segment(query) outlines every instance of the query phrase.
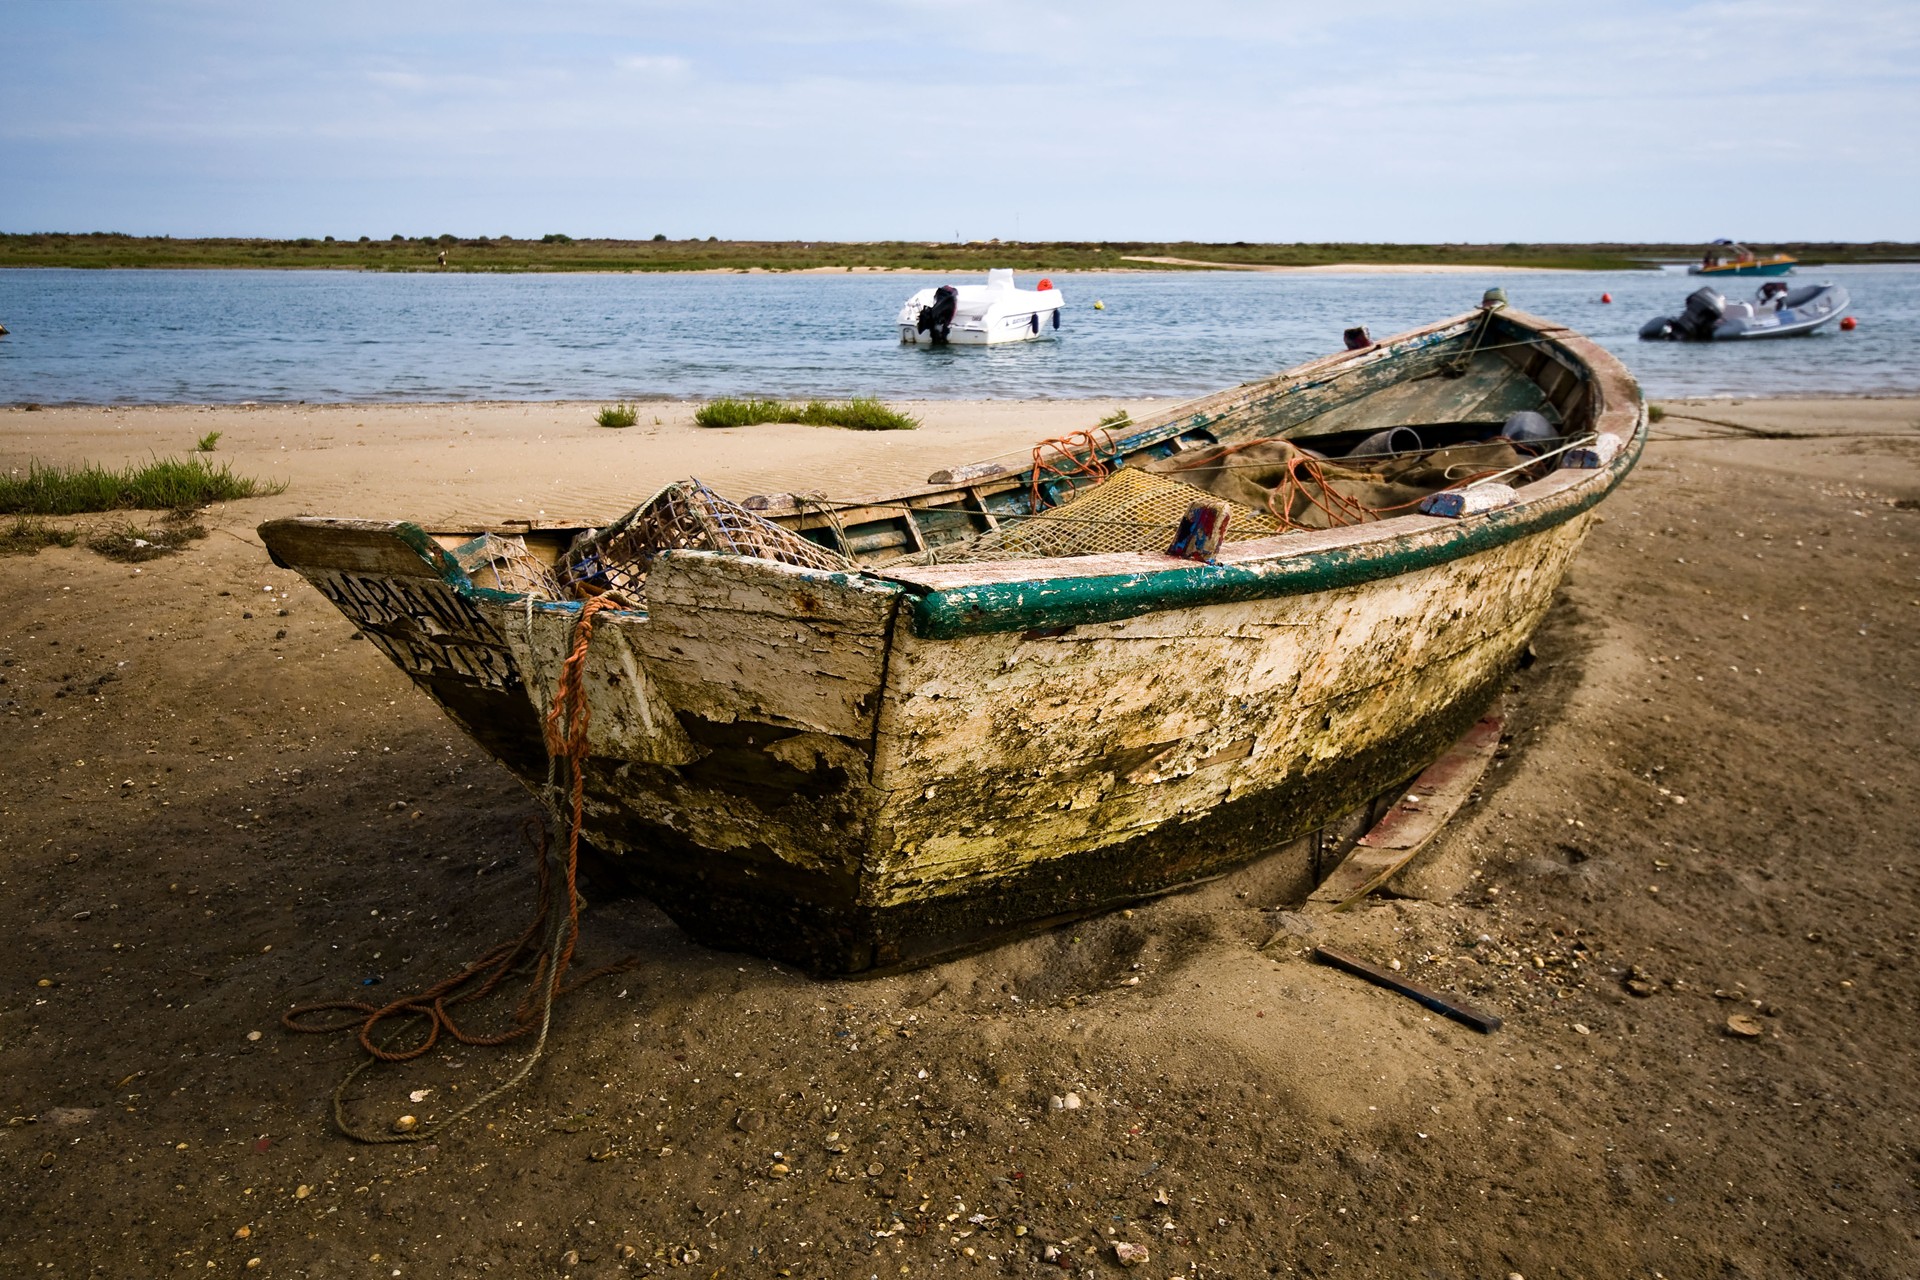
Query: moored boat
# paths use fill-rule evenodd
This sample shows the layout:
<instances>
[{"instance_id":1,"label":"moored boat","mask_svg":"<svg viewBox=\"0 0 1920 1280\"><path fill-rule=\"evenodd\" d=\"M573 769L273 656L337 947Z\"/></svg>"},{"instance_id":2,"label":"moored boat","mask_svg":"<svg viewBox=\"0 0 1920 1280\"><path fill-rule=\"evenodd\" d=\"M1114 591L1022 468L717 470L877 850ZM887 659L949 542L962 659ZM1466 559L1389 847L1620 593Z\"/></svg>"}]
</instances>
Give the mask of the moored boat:
<instances>
[{"instance_id":1,"label":"moored boat","mask_svg":"<svg viewBox=\"0 0 1920 1280\"><path fill-rule=\"evenodd\" d=\"M1851 304L1847 289L1831 282L1792 288L1780 280L1763 283L1752 301L1730 301L1712 286L1703 286L1688 297L1683 311L1676 316L1652 318L1639 329L1639 337L1644 340L1701 341L1737 341L1805 335L1841 318Z\"/></svg>"},{"instance_id":2,"label":"moored boat","mask_svg":"<svg viewBox=\"0 0 1920 1280\"><path fill-rule=\"evenodd\" d=\"M897 319L901 343L928 345L994 345L1051 336L1060 327L1064 296L1048 279L1041 279L1034 290L1018 289L1010 269L991 269L985 285L943 285L919 290L904 303Z\"/></svg>"},{"instance_id":3,"label":"moored boat","mask_svg":"<svg viewBox=\"0 0 1920 1280\"><path fill-rule=\"evenodd\" d=\"M1561 325L1491 306L1123 426L1037 446L1029 459L960 466L887 498L858 502L779 494L733 503L692 482L673 486L606 527L427 531L416 524L311 518L270 521L260 531L276 563L298 569L467 731L537 793L550 783L542 720L569 671L585 692L583 839L599 874L625 877L703 943L771 955L826 975L897 967L1178 888L1285 847L1309 888L1322 834L1420 772L1481 716L1525 648L1601 502L1632 466L1644 441L1645 408L1633 378L1605 351Z\"/></svg>"},{"instance_id":4,"label":"moored boat","mask_svg":"<svg viewBox=\"0 0 1920 1280\"><path fill-rule=\"evenodd\" d=\"M1788 274L1797 264L1797 259L1789 255L1777 253L1763 258L1745 246L1726 239L1713 241L1703 256L1702 261L1689 267L1689 274L1713 276L1778 276Z\"/></svg>"}]
</instances>

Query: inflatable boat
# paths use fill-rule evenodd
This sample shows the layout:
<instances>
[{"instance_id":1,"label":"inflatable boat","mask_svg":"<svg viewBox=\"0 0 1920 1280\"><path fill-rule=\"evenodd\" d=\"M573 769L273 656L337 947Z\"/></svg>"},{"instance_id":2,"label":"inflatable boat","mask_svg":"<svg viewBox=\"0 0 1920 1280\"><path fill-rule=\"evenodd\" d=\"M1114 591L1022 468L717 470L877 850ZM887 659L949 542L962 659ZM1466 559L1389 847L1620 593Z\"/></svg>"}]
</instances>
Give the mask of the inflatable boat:
<instances>
[{"instance_id":1,"label":"inflatable boat","mask_svg":"<svg viewBox=\"0 0 1920 1280\"><path fill-rule=\"evenodd\" d=\"M1795 336L1806 334L1840 318L1850 305L1850 296L1843 287L1828 283L1791 288L1782 281L1769 281L1762 285L1754 300L1729 302L1718 290L1706 285L1689 296L1681 315L1650 319L1638 332L1642 340L1721 341Z\"/></svg>"},{"instance_id":2,"label":"inflatable boat","mask_svg":"<svg viewBox=\"0 0 1920 1280\"><path fill-rule=\"evenodd\" d=\"M1059 329L1063 295L1044 277L1033 291L1016 288L1011 269L992 269L985 285L945 285L921 290L908 299L897 318L901 343L925 345L985 345L1031 340L1050 335Z\"/></svg>"}]
</instances>

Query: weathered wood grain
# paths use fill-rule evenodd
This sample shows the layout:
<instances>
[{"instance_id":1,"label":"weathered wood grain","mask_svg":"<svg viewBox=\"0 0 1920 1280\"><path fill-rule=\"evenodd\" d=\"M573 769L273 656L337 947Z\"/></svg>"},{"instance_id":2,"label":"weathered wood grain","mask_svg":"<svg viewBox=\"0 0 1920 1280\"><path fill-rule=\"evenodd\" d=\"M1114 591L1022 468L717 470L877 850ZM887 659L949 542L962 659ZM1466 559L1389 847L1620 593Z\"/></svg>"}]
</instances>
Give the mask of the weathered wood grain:
<instances>
[{"instance_id":1,"label":"weathered wood grain","mask_svg":"<svg viewBox=\"0 0 1920 1280\"><path fill-rule=\"evenodd\" d=\"M659 560L646 580L647 623L631 628L632 642L668 703L681 712L719 721L750 721L863 739L871 736L898 588L846 574L824 574L757 559L700 552L677 552Z\"/></svg>"}]
</instances>

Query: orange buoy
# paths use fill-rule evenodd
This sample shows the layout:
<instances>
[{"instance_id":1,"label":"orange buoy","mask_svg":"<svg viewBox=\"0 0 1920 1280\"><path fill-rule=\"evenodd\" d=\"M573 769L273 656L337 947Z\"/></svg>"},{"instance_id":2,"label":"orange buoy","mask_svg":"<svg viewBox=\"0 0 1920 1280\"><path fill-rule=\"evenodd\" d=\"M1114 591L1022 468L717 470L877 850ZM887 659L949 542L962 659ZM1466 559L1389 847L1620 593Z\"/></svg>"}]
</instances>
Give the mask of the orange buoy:
<instances>
[{"instance_id":1,"label":"orange buoy","mask_svg":"<svg viewBox=\"0 0 1920 1280\"><path fill-rule=\"evenodd\" d=\"M1612 301L1611 294L1604 291L1600 298L1600 302L1604 304L1610 304Z\"/></svg>"},{"instance_id":2,"label":"orange buoy","mask_svg":"<svg viewBox=\"0 0 1920 1280\"><path fill-rule=\"evenodd\" d=\"M1037 291L1050 291L1053 287L1049 278L1043 278L1038 283L1036 287Z\"/></svg>"},{"instance_id":3,"label":"orange buoy","mask_svg":"<svg viewBox=\"0 0 1920 1280\"><path fill-rule=\"evenodd\" d=\"M1846 331L1851 331L1856 328L1857 322L1854 316L1849 315L1842 318L1839 324L1840 329Z\"/></svg>"}]
</instances>

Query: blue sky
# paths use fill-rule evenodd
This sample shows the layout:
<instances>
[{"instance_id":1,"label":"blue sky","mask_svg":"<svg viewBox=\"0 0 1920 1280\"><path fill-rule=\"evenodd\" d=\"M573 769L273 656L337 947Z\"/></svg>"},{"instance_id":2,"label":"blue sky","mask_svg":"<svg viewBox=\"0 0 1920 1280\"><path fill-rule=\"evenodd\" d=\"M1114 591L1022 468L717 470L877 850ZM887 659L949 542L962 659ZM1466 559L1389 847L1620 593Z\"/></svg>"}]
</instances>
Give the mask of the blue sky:
<instances>
[{"instance_id":1,"label":"blue sky","mask_svg":"<svg viewBox=\"0 0 1920 1280\"><path fill-rule=\"evenodd\" d=\"M1507 2L1213 3L1208 0L1084 3L616 3L591 0L281 4L263 0L0 0L0 230L102 230L181 235L541 234L802 239L1109 239L1457 241L1920 239L1920 4Z\"/></svg>"}]
</instances>

